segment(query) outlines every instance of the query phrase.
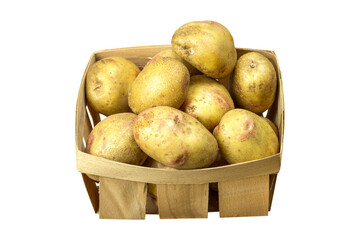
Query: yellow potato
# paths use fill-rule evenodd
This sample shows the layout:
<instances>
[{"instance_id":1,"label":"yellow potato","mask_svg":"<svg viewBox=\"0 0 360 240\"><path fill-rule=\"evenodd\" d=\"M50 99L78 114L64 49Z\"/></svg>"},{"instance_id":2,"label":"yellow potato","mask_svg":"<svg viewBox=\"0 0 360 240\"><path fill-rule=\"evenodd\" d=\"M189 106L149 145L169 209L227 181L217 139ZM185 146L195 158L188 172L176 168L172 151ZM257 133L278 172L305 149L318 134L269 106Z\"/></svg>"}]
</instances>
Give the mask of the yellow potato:
<instances>
[{"instance_id":1,"label":"yellow potato","mask_svg":"<svg viewBox=\"0 0 360 240\"><path fill-rule=\"evenodd\" d=\"M97 111L107 116L117 113L126 112L130 112L128 105L128 92L129 88L141 70L133 63L125 58L117 57L108 57L110 58L105 58L94 63L90 68L87 74L86 81L86 97L89 104Z\"/></svg>"},{"instance_id":2,"label":"yellow potato","mask_svg":"<svg viewBox=\"0 0 360 240\"><path fill-rule=\"evenodd\" d=\"M229 93L225 87L221 84L215 80L210 78L203 75L196 75L191 77L189 90L184 103L182 107L182 110L192 116L199 120L207 129L211 131L217 126L221 119L224 114L228 111L234 108L234 104L232 99Z\"/></svg>"},{"instance_id":3,"label":"yellow potato","mask_svg":"<svg viewBox=\"0 0 360 240\"><path fill-rule=\"evenodd\" d=\"M172 47L177 54L206 75L213 78L221 78L230 74L234 68L237 60L237 55L232 35L224 26L219 23L212 21L194 21L186 24L177 29L172 38Z\"/></svg>"},{"instance_id":4,"label":"yellow potato","mask_svg":"<svg viewBox=\"0 0 360 240\"><path fill-rule=\"evenodd\" d=\"M140 73L133 83L129 91L128 99L129 105L133 112L138 113L155 106L168 106L176 108L180 108L184 101L189 87L190 77L188 69L179 61L172 58L163 57L146 66Z\"/></svg>"},{"instance_id":5,"label":"yellow potato","mask_svg":"<svg viewBox=\"0 0 360 240\"><path fill-rule=\"evenodd\" d=\"M255 113L260 114L269 108L273 103L275 99L277 84L277 79L275 70L273 65L266 57L259 53L254 52L250 52L241 56L237 62L234 72L234 76L231 80L230 87L230 91L235 103L240 107L251 111Z\"/></svg>"},{"instance_id":6,"label":"yellow potato","mask_svg":"<svg viewBox=\"0 0 360 240\"><path fill-rule=\"evenodd\" d=\"M249 161L266 157L276 154L279 150L279 141L274 131L265 119L247 110L241 109L235 109L226 113L221 120L218 126L215 128L213 133L218 142L221 154L224 159L231 164Z\"/></svg>"},{"instance_id":7,"label":"yellow potato","mask_svg":"<svg viewBox=\"0 0 360 240\"><path fill-rule=\"evenodd\" d=\"M274 131L277 137L279 137L279 132L277 126L269 119L264 117L265 120L267 121Z\"/></svg>"},{"instance_id":8,"label":"yellow potato","mask_svg":"<svg viewBox=\"0 0 360 240\"><path fill-rule=\"evenodd\" d=\"M120 113L118 114L114 114L106 118L97 124L91 132L88 137L85 152L100 157L115 161L136 165L141 165L146 160L147 156L140 148L135 141L133 134L133 127L136 115L132 113ZM90 177L94 179L91 175Z\"/></svg>"},{"instance_id":9,"label":"yellow potato","mask_svg":"<svg viewBox=\"0 0 360 240\"><path fill-rule=\"evenodd\" d=\"M200 72L199 70L198 70L189 63L182 58L172 49L168 49L164 50L155 55L147 64L147 65L153 62L162 57L168 57L173 58L179 61L185 65L189 71L190 75L190 76L201 73Z\"/></svg>"},{"instance_id":10,"label":"yellow potato","mask_svg":"<svg viewBox=\"0 0 360 240\"><path fill-rule=\"evenodd\" d=\"M190 169L206 167L212 164L216 159L218 152L218 148L216 140L212 134L197 120L191 116L181 111L171 107L164 106L160 106L145 110L138 115L135 121L134 128L134 132L135 140L143 151L149 156L155 160L169 167L180 169Z\"/></svg>"}]
</instances>

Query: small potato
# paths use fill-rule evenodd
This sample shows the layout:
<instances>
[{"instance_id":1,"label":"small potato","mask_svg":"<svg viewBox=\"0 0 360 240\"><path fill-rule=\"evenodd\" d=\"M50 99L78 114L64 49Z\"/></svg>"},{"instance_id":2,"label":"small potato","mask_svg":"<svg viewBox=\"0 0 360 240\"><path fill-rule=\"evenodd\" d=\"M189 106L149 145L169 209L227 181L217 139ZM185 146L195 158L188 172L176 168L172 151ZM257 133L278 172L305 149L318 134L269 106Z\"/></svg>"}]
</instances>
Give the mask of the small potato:
<instances>
[{"instance_id":1,"label":"small potato","mask_svg":"<svg viewBox=\"0 0 360 240\"><path fill-rule=\"evenodd\" d=\"M180 108L184 101L189 87L190 77L188 69L179 61L172 58L163 57L146 66L140 73L133 83L129 91L128 98L129 106L133 112L138 113L155 106L168 106L176 108Z\"/></svg>"},{"instance_id":2,"label":"small potato","mask_svg":"<svg viewBox=\"0 0 360 240\"><path fill-rule=\"evenodd\" d=\"M86 97L89 104L97 111L107 116L117 113L126 112L131 112L128 106L128 92L129 88L141 70L133 63L125 58L117 57L108 57L100 60L94 63L90 68L87 74L86 81Z\"/></svg>"},{"instance_id":3,"label":"small potato","mask_svg":"<svg viewBox=\"0 0 360 240\"><path fill-rule=\"evenodd\" d=\"M187 113L199 120L210 132L217 126L221 119L224 114L228 111L234 108L234 104L232 99L229 93L225 87L221 84L215 80L210 78L203 75L196 75L191 77L189 91L187 95L184 103L182 107L182 110Z\"/></svg>"},{"instance_id":4,"label":"small potato","mask_svg":"<svg viewBox=\"0 0 360 240\"><path fill-rule=\"evenodd\" d=\"M230 87L230 91L235 103L240 107L251 111L255 113L260 114L271 107L275 99L277 84L276 72L273 65L266 57L259 53L255 52L250 52L241 56L237 62L234 72L234 76L231 80Z\"/></svg>"},{"instance_id":5,"label":"small potato","mask_svg":"<svg viewBox=\"0 0 360 240\"><path fill-rule=\"evenodd\" d=\"M120 113L118 114L114 114L106 118L97 124L91 132L88 137L85 152L89 153L89 154L115 161L136 165L141 165L148 156L140 149L135 140L133 134L133 127L136 115L132 113Z\"/></svg>"},{"instance_id":6,"label":"small potato","mask_svg":"<svg viewBox=\"0 0 360 240\"><path fill-rule=\"evenodd\" d=\"M146 109L137 116L133 129L136 142L145 153L155 160L169 167L180 169L192 169L206 167L212 164L216 159L218 152L218 148L216 140L212 134L197 120L191 116L181 111L171 107L163 106Z\"/></svg>"},{"instance_id":7,"label":"small potato","mask_svg":"<svg viewBox=\"0 0 360 240\"><path fill-rule=\"evenodd\" d=\"M200 74L200 71L198 70L189 63L182 58L171 48L162 51L155 55L147 64L147 65L153 62L162 57L169 57L177 60L184 64L187 68L189 70L190 76L192 76L196 74Z\"/></svg>"},{"instance_id":8,"label":"small potato","mask_svg":"<svg viewBox=\"0 0 360 240\"><path fill-rule=\"evenodd\" d=\"M266 157L276 154L279 150L279 141L274 131L265 119L247 110L241 109L235 109L226 113L221 120L218 126L215 128L213 133L218 142L221 154L224 159L231 164L249 161Z\"/></svg>"},{"instance_id":9,"label":"small potato","mask_svg":"<svg viewBox=\"0 0 360 240\"><path fill-rule=\"evenodd\" d=\"M187 23L176 30L172 38L172 46L175 52L184 59L207 76L214 78L222 78L230 74L234 68L237 60L237 55L232 35L224 26L219 23L212 21L195 21Z\"/></svg>"}]
</instances>

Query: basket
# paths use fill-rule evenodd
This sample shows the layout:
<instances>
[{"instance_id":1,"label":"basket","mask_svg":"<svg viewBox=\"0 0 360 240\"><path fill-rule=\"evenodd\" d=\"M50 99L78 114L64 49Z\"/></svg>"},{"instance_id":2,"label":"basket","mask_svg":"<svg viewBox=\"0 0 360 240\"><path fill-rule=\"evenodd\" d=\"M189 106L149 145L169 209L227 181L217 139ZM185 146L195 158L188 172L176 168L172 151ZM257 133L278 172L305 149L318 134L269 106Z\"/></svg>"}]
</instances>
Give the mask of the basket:
<instances>
[{"instance_id":1,"label":"basket","mask_svg":"<svg viewBox=\"0 0 360 240\"><path fill-rule=\"evenodd\" d=\"M134 62L141 70L150 58L164 49L172 48L170 45L159 45L113 49L94 52L90 58L81 82L76 107L76 155L77 169L81 174L93 208L100 218L111 219L145 219L146 214L159 214L160 219L179 218L207 218L209 211L219 211L219 217L266 216L271 207L277 175L280 169L283 145L284 127L284 105L283 88L281 74L276 56L273 51L236 48L238 58L245 53L252 51L258 52L264 55L271 61L275 68L278 81L276 98L274 104L268 111L266 117L273 121L279 130L280 152L272 156L252 161L224 166L191 170L166 171L162 169L131 165L117 162L94 156L84 152L87 138L92 129L100 120L100 114L87 105L85 93L85 80L89 67L98 60L108 57L120 56ZM147 183L157 184L157 207L147 191ZM218 183L218 192L209 189L209 183ZM88 177L88 174L99 176L99 182L95 181ZM227 87L229 78L219 80Z\"/></svg>"}]
</instances>

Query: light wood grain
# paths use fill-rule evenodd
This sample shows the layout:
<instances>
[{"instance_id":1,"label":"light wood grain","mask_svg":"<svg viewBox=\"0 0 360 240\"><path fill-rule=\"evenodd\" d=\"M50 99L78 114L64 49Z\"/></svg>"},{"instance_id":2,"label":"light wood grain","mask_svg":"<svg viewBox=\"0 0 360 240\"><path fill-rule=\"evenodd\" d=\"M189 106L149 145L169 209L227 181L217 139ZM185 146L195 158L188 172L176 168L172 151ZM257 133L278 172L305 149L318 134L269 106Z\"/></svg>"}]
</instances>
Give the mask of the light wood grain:
<instances>
[{"instance_id":1,"label":"light wood grain","mask_svg":"<svg viewBox=\"0 0 360 240\"><path fill-rule=\"evenodd\" d=\"M257 160L212 168L208 168L188 170L167 171L166 169L154 168L150 168L142 166L133 165L117 162L91 155L80 151L77 151L77 167L78 171L94 175L126 180L158 184L200 184L212 182L227 181L250 177L276 173L280 170L280 154Z\"/></svg>"},{"instance_id":2,"label":"light wood grain","mask_svg":"<svg viewBox=\"0 0 360 240\"><path fill-rule=\"evenodd\" d=\"M277 176L277 174L272 174L271 176L270 174L269 181L269 211L271 210L272 202L275 188Z\"/></svg>"},{"instance_id":3,"label":"light wood grain","mask_svg":"<svg viewBox=\"0 0 360 240\"><path fill-rule=\"evenodd\" d=\"M157 199L158 203L159 215L161 219L184 218L207 218L208 214L208 208L209 184L158 184L157 187Z\"/></svg>"},{"instance_id":4,"label":"light wood grain","mask_svg":"<svg viewBox=\"0 0 360 240\"><path fill-rule=\"evenodd\" d=\"M99 209L99 190L97 186L96 187L96 182L88 177L86 174L82 174L82 177L89 197L95 213L97 213Z\"/></svg>"},{"instance_id":5,"label":"light wood grain","mask_svg":"<svg viewBox=\"0 0 360 240\"><path fill-rule=\"evenodd\" d=\"M146 209L146 205L147 189L145 183L141 183L122 180L103 177L100 177L100 194L99 217L107 219L145 219Z\"/></svg>"},{"instance_id":6,"label":"light wood grain","mask_svg":"<svg viewBox=\"0 0 360 240\"><path fill-rule=\"evenodd\" d=\"M219 207L220 217L230 217L253 216L264 216L268 215L269 203L269 175L264 175L262 176L252 177L234 181L223 182L219 182L218 186L219 190Z\"/></svg>"}]
</instances>

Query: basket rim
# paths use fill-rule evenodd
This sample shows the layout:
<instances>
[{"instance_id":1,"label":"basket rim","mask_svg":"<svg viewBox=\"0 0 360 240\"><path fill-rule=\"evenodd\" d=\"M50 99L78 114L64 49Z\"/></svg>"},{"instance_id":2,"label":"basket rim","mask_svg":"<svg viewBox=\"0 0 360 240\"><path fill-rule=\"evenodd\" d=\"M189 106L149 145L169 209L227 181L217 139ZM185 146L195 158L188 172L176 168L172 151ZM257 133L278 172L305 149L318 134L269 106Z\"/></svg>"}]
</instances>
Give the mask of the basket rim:
<instances>
[{"instance_id":1,"label":"basket rim","mask_svg":"<svg viewBox=\"0 0 360 240\"><path fill-rule=\"evenodd\" d=\"M144 166L132 165L114 161L88 154L79 150L77 152L77 170L83 173L105 177L139 182L143 182L157 184L202 184L206 183L230 181L244 178L264 175L275 174L280 171L281 163L281 154L280 152L274 155L267 157L246 162L238 163L229 165L214 167L196 169L169 171L166 169L152 168Z\"/></svg>"}]
</instances>

